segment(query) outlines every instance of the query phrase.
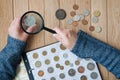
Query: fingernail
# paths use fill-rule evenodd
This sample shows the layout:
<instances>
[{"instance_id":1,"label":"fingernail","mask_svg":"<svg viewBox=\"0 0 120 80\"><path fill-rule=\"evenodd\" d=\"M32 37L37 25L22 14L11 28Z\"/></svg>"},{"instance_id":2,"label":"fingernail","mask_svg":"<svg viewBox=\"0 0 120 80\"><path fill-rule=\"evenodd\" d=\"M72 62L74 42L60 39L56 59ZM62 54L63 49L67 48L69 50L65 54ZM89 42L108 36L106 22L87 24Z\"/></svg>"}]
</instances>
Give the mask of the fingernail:
<instances>
[{"instance_id":1,"label":"fingernail","mask_svg":"<svg viewBox=\"0 0 120 80\"><path fill-rule=\"evenodd\" d=\"M53 36L56 36L56 34L53 34Z\"/></svg>"}]
</instances>

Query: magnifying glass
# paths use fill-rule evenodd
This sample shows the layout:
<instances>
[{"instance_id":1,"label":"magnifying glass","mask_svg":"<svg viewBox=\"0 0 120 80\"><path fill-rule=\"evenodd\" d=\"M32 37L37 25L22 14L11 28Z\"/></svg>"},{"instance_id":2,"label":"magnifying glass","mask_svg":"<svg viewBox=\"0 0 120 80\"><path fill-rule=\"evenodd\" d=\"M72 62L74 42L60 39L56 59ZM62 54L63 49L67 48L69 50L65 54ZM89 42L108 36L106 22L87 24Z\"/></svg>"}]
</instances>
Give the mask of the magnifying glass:
<instances>
[{"instance_id":1,"label":"magnifying glass","mask_svg":"<svg viewBox=\"0 0 120 80\"><path fill-rule=\"evenodd\" d=\"M28 34L36 34L43 30L45 30L51 33L55 34L56 32L55 31L44 26L44 19L43 18L38 12L34 11L29 11L25 13L24 13L22 17L21 16L20 25L22 29L22 30ZM27 29L32 29L30 31Z\"/></svg>"}]
</instances>

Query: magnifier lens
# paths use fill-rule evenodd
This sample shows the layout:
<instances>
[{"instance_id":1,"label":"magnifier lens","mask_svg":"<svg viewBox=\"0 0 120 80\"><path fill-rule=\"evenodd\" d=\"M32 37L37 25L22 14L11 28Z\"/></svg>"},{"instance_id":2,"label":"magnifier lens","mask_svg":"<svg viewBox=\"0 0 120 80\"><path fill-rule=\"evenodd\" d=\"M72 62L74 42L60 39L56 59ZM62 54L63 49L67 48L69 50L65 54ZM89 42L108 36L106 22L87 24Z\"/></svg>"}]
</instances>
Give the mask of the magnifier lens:
<instances>
[{"instance_id":1,"label":"magnifier lens","mask_svg":"<svg viewBox=\"0 0 120 80\"><path fill-rule=\"evenodd\" d=\"M41 30L43 27L44 22L43 21L42 17L35 13L28 13L24 15L22 19L22 27L24 31L31 34L38 33L40 30L41 32Z\"/></svg>"}]
</instances>

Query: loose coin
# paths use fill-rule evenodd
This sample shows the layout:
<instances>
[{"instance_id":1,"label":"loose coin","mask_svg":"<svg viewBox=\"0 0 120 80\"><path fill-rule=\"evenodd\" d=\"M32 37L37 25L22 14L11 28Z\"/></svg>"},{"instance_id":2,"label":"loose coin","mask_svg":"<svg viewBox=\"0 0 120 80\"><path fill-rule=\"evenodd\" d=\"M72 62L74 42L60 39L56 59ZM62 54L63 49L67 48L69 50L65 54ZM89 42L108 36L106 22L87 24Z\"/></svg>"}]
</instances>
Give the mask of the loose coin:
<instances>
[{"instance_id":1,"label":"loose coin","mask_svg":"<svg viewBox=\"0 0 120 80\"><path fill-rule=\"evenodd\" d=\"M33 56L34 59L37 59L38 57L38 53L34 53Z\"/></svg>"},{"instance_id":2,"label":"loose coin","mask_svg":"<svg viewBox=\"0 0 120 80\"><path fill-rule=\"evenodd\" d=\"M74 21L79 21L80 20L80 16L79 15L75 15L73 18Z\"/></svg>"},{"instance_id":3,"label":"loose coin","mask_svg":"<svg viewBox=\"0 0 120 80\"><path fill-rule=\"evenodd\" d=\"M81 67L78 67L78 72L80 73L84 73L85 69L83 66L79 66Z\"/></svg>"},{"instance_id":4,"label":"loose coin","mask_svg":"<svg viewBox=\"0 0 120 80\"><path fill-rule=\"evenodd\" d=\"M85 19L85 16L81 14L79 15L80 19L81 20Z\"/></svg>"},{"instance_id":5,"label":"loose coin","mask_svg":"<svg viewBox=\"0 0 120 80\"><path fill-rule=\"evenodd\" d=\"M74 4L73 7L74 10L78 10L79 8L80 7L76 4Z\"/></svg>"},{"instance_id":6,"label":"loose coin","mask_svg":"<svg viewBox=\"0 0 120 80\"><path fill-rule=\"evenodd\" d=\"M95 30L95 27L94 26L90 26L89 29L91 32Z\"/></svg>"},{"instance_id":7,"label":"loose coin","mask_svg":"<svg viewBox=\"0 0 120 80\"><path fill-rule=\"evenodd\" d=\"M87 25L88 23L88 21L84 19L83 18L82 23L83 25Z\"/></svg>"},{"instance_id":8,"label":"loose coin","mask_svg":"<svg viewBox=\"0 0 120 80\"><path fill-rule=\"evenodd\" d=\"M92 72L91 75L92 80L93 79L97 79L98 75L96 72Z\"/></svg>"},{"instance_id":9,"label":"loose coin","mask_svg":"<svg viewBox=\"0 0 120 80\"><path fill-rule=\"evenodd\" d=\"M73 21L71 18L67 20L67 23L71 25Z\"/></svg>"},{"instance_id":10,"label":"loose coin","mask_svg":"<svg viewBox=\"0 0 120 80\"><path fill-rule=\"evenodd\" d=\"M93 17L92 20L93 23L97 23L99 20L99 18L97 17Z\"/></svg>"},{"instance_id":11,"label":"loose coin","mask_svg":"<svg viewBox=\"0 0 120 80\"><path fill-rule=\"evenodd\" d=\"M35 64L36 67L41 67L41 65L42 65L40 61L36 61Z\"/></svg>"},{"instance_id":12,"label":"loose coin","mask_svg":"<svg viewBox=\"0 0 120 80\"><path fill-rule=\"evenodd\" d=\"M60 44L60 48L61 50L65 50L66 49L64 45Z\"/></svg>"},{"instance_id":13,"label":"loose coin","mask_svg":"<svg viewBox=\"0 0 120 80\"><path fill-rule=\"evenodd\" d=\"M84 17L85 16L88 16L90 13L91 12L87 9L86 8L83 12Z\"/></svg>"},{"instance_id":14,"label":"loose coin","mask_svg":"<svg viewBox=\"0 0 120 80\"><path fill-rule=\"evenodd\" d=\"M54 68L52 67L50 67L46 70L50 73L53 73L54 72Z\"/></svg>"},{"instance_id":15,"label":"loose coin","mask_svg":"<svg viewBox=\"0 0 120 80\"><path fill-rule=\"evenodd\" d=\"M76 12L75 11L71 11L70 14L73 18L76 14Z\"/></svg>"},{"instance_id":16,"label":"loose coin","mask_svg":"<svg viewBox=\"0 0 120 80\"><path fill-rule=\"evenodd\" d=\"M68 72L69 75L71 76L75 76L76 72L74 69L70 69Z\"/></svg>"},{"instance_id":17,"label":"loose coin","mask_svg":"<svg viewBox=\"0 0 120 80\"><path fill-rule=\"evenodd\" d=\"M60 20L62 20L66 18L66 14L65 10L61 9L58 9L56 12L56 18Z\"/></svg>"},{"instance_id":18,"label":"loose coin","mask_svg":"<svg viewBox=\"0 0 120 80\"><path fill-rule=\"evenodd\" d=\"M77 21L73 21L72 24L72 25L76 27L77 25L78 27L78 22Z\"/></svg>"},{"instance_id":19,"label":"loose coin","mask_svg":"<svg viewBox=\"0 0 120 80\"><path fill-rule=\"evenodd\" d=\"M54 59L54 61L59 61L59 57L57 56L55 56Z\"/></svg>"},{"instance_id":20,"label":"loose coin","mask_svg":"<svg viewBox=\"0 0 120 80\"><path fill-rule=\"evenodd\" d=\"M82 75L80 79L81 80L87 80L87 77L84 75Z\"/></svg>"},{"instance_id":21,"label":"loose coin","mask_svg":"<svg viewBox=\"0 0 120 80\"><path fill-rule=\"evenodd\" d=\"M94 14L95 17L99 17L101 14L102 13L98 10L95 10L93 14Z\"/></svg>"},{"instance_id":22,"label":"loose coin","mask_svg":"<svg viewBox=\"0 0 120 80\"><path fill-rule=\"evenodd\" d=\"M44 74L44 73L41 69L38 73L38 74L41 78Z\"/></svg>"},{"instance_id":23,"label":"loose coin","mask_svg":"<svg viewBox=\"0 0 120 80\"><path fill-rule=\"evenodd\" d=\"M62 73L58 76L62 79L66 78L65 77L65 74L63 73Z\"/></svg>"},{"instance_id":24,"label":"loose coin","mask_svg":"<svg viewBox=\"0 0 120 80\"><path fill-rule=\"evenodd\" d=\"M99 26L96 26L95 28L95 32L100 33L102 30L103 29Z\"/></svg>"}]
</instances>

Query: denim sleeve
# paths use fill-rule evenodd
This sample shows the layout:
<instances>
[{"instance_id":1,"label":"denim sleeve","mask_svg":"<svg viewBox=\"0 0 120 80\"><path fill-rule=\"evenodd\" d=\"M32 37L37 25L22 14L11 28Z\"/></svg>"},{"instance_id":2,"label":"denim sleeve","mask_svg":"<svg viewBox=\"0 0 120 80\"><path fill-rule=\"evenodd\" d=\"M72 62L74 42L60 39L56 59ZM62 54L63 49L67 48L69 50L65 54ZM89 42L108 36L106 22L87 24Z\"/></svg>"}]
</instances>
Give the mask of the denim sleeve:
<instances>
[{"instance_id":1,"label":"denim sleeve","mask_svg":"<svg viewBox=\"0 0 120 80\"><path fill-rule=\"evenodd\" d=\"M0 52L0 80L13 80L16 74L16 70L17 66L20 62L21 58L21 55L24 50L26 44L23 42L19 40L15 39L10 36L8 36L8 39L6 47Z\"/></svg>"},{"instance_id":2,"label":"denim sleeve","mask_svg":"<svg viewBox=\"0 0 120 80\"><path fill-rule=\"evenodd\" d=\"M103 42L96 39L92 37L86 33L82 31L79 31L78 34L78 36L75 44L72 50L71 51L78 56L82 58L91 58L97 62L101 64L105 67L117 77L115 78L120 78L120 51Z\"/></svg>"}]
</instances>

